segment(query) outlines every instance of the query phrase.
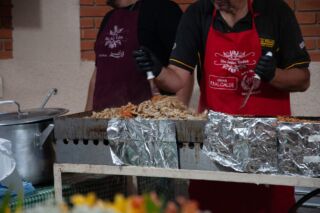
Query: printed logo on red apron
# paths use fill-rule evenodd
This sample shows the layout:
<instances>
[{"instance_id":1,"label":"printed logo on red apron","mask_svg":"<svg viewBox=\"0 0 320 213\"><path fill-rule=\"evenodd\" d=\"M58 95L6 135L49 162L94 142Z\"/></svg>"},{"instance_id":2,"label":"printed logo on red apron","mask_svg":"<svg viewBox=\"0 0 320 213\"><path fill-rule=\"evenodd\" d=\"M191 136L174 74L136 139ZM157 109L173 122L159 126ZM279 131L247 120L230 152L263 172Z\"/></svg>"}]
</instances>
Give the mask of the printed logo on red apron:
<instances>
[{"instance_id":1,"label":"printed logo on red apron","mask_svg":"<svg viewBox=\"0 0 320 213\"><path fill-rule=\"evenodd\" d=\"M256 61L254 57L255 56L255 52L248 52L244 51L242 52L234 50L229 50L231 51L225 51L221 53L215 53L216 60L214 60L214 65L219 66L221 66L223 70L224 69L232 73L235 73L240 71L246 69L248 65L255 65Z\"/></svg>"},{"instance_id":2,"label":"printed logo on red apron","mask_svg":"<svg viewBox=\"0 0 320 213\"><path fill-rule=\"evenodd\" d=\"M256 66L257 60L256 53L252 51L243 51L231 50L229 51L215 52L211 60L213 60L213 66L217 66L217 69L225 70L227 72L221 72L220 76L216 75L209 75L209 81L208 81L210 89L225 90L238 90L239 93L244 96L248 93L253 83L254 82L252 94L257 94L261 92L260 86L260 82L256 81L253 81L254 74L253 67Z\"/></svg>"},{"instance_id":3,"label":"printed logo on red apron","mask_svg":"<svg viewBox=\"0 0 320 213\"><path fill-rule=\"evenodd\" d=\"M212 58L214 66L215 66L219 69L225 70L226 72L225 74L229 76L229 77L223 76L223 71L220 76L214 75L209 75L209 87L213 89L224 90L238 90L238 82L240 82L241 87L239 88L242 95L246 95L250 89L253 82L254 73L252 70L253 66L255 66L257 62L256 57L256 53L252 51L243 51L231 50L229 51L215 52L213 58ZM251 94L256 94L260 92L259 89L260 84L254 85L254 90ZM231 78L230 76L235 76Z\"/></svg>"},{"instance_id":4,"label":"printed logo on red apron","mask_svg":"<svg viewBox=\"0 0 320 213\"><path fill-rule=\"evenodd\" d=\"M260 89L261 81L254 81L254 71L250 70L249 71L243 72L242 75L243 76L240 84L242 89L241 95L246 96L249 91L252 86L253 88L253 89L251 93L252 95L261 93L261 87Z\"/></svg>"},{"instance_id":5,"label":"printed logo on red apron","mask_svg":"<svg viewBox=\"0 0 320 213\"><path fill-rule=\"evenodd\" d=\"M227 90L237 90L238 86L238 79L235 77L225 77L213 75L210 75L209 78L209 87L214 89Z\"/></svg>"}]
</instances>

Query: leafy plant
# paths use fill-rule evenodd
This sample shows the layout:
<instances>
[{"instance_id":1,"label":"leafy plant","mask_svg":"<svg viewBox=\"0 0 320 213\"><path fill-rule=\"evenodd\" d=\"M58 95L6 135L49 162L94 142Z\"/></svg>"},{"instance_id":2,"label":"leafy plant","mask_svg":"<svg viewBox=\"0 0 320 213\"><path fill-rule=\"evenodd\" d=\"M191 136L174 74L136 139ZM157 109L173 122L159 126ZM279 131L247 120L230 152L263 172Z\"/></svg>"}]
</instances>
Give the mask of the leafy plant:
<instances>
[{"instance_id":1,"label":"leafy plant","mask_svg":"<svg viewBox=\"0 0 320 213\"><path fill-rule=\"evenodd\" d=\"M10 205L9 207L11 192L9 191L7 191L2 201L0 208L0 213L10 213Z\"/></svg>"},{"instance_id":2,"label":"leafy plant","mask_svg":"<svg viewBox=\"0 0 320 213\"><path fill-rule=\"evenodd\" d=\"M10 203L11 199L11 192L12 191L8 190L2 200L2 202L0 206L0 213L11 213ZM22 213L23 211L23 196L20 192L17 197L17 203L15 209L16 210L12 212L14 213Z\"/></svg>"}]
</instances>

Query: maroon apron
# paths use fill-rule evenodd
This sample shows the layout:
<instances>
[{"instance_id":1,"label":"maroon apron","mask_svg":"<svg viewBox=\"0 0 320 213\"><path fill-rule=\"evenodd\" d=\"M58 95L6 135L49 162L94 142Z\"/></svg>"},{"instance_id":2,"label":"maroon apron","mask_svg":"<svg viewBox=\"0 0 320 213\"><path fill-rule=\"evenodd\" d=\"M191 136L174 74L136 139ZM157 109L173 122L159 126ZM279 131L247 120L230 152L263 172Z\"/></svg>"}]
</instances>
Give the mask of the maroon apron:
<instances>
[{"instance_id":1,"label":"maroon apron","mask_svg":"<svg viewBox=\"0 0 320 213\"><path fill-rule=\"evenodd\" d=\"M97 71L95 89L93 99L93 110L100 110L109 107L117 107L125 105L129 102L134 104L138 104L146 100L151 98L151 92L149 83L144 75L139 71L132 55L133 50L137 50L139 46L138 35L138 25L139 9L134 10L124 9L116 9L112 14L108 21L106 27L101 32L97 39L95 46L96 64ZM137 2L137 6L139 7L140 2Z\"/></svg>"},{"instance_id":2,"label":"maroon apron","mask_svg":"<svg viewBox=\"0 0 320 213\"><path fill-rule=\"evenodd\" d=\"M261 55L261 49L260 40L254 22L254 16L251 1L248 0L248 6L252 16L252 29L243 32L235 33L220 33L210 26L206 47L204 66L205 71L201 84L201 94L199 106L199 110L208 109L231 114L254 115L266 115L270 116L281 115L290 115L290 106L289 93L278 90L267 83L262 82L254 87L253 93L244 108L240 109L243 100L252 85L254 73L254 69ZM285 213L295 203L293 187L279 186L270 186L239 183L218 182L208 181L191 181L189 190L191 198L197 200L200 204L201 209L208 209L215 213ZM214 10L213 19L216 17L216 10Z\"/></svg>"}]
</instances>

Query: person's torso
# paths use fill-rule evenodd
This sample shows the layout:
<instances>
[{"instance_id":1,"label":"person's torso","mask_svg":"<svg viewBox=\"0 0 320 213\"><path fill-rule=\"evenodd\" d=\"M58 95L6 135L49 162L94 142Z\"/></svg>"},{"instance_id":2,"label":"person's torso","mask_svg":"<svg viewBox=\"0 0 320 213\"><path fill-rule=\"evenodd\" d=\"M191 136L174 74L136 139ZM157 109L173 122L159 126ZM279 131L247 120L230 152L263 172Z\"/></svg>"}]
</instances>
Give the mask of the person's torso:
<instances>
[{"instance_id":1,"label":"person's torso","mask_svg":"<svg viewBox=\"0 0 320 213\"><path fill-rule=\"evenodd\" d=\"M275 9L279 3L275 0L255 0L252 5L254 14L255 12L254 22L257 32L259 36L262 50L262 54L272 50L277 61L281 60L278 53L280 40L279 35L279 28L277 18L280 17L276 14L279 12ZM201 78L201 72L199 71L203 69L204 60L205 56L204 56L207 38L209 31L210 27L214 27L218 31L225 33L230 32L240 32L245 31L252 28L251 16L247 16L238 22L232 29L226 26L226 24L222 23L220 18L215 19L212 23L212 15L215 8L214 7L212 1L201 0L194 4L197 11L201 16L198 23L200 27L201 31L201 43L199 46L200 62L199 60L197 76L199 82ZM218 16L222 16L219 13Z\"/></svg>"},{"instance_id":2,"label":"person's torso","mask_svg":"<svg viewBox=\"0 0 320 213\"><path fill-rule=\"evenodd\" d=\"M96 110L108 107L117 107L125 105L129 102L136 104L148 99L151 97L150 86L145 76L138 70L131 52L139 48L139 44L137 34L137 26L139 14L139 10L121 9L117 9L111 15L106 25L99 34L95 44L96 62L97 73L93 102L93 109ZM132 5L136 7L140 5Z\"/></svg>"},{"instance_id":3,"label":"person's torso","mask_svg":"<svg viewBox=\"0 0 320 213\"><path fill-rule=\"evenodd\" d=\"M164 36L166 32L161 32L159 28L159 22L161 22L161 17L159 17L159 13L165 13L168 9L176 11L176 16L172 22L167 24L167 28L176 28L178 24L180 18L182 14L182 10L177 10L178 5L176 3L169 0L139 0L141 6L135 7L131 10L139 10L137 28L137 34L140 45L145 46L152 50L159 59L163 65L168 65L169 58L173 44L174 40L174 36L171 32ZM98 34L99 35L108 22L108 21L112 14L116 10L112 10L106 14L101 24ZM165 3L169 1L171 3ZM129 7L123 9L129 9ZM165 31L167 29L161 29ZM173 9L175 6L177 8Z\"/></svg>"},{"instance_id":4,"label":"person's torso","mask_svg":"<svg viewBox=\"0 0 320 213\"><path fill-rule=\"evenodd\" d=\"M241 20L237 25L244 24L251 25L251 28L235 32L222 32L218 29L214 27L210 27L207 38L204 65L204 73L201 84L201 100L200 108L203 107L217 111L233 114L250 115L286 115L290 114L290 110L289 93L281 91L273 87L268 83L258 81L254 81L254 70L261 55L261 40L255 27L254 12L251 6L251 1L248 0L249 14L246 18L250 20ZM221 18L220 22L224 21L214 9L213 16L213 26L217 25L215 20ZM240 107L248 93L252 95L244 107ZM270 48L270 51L276 51ZM251 86L253 89L251 92Z\"/></svg>"}]
</instances>

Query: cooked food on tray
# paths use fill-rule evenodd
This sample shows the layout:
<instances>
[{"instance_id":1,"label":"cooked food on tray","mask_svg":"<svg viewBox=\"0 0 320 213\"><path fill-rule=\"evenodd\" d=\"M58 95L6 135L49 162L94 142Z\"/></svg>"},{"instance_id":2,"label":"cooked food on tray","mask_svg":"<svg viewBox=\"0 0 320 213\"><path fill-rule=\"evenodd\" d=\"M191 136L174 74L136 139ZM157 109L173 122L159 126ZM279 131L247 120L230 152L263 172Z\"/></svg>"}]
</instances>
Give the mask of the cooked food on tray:
<instances>
[{"instance_id":1,"label":"cooked food on tray","mask_svg":"<svg viewBox=\"0 0 320 213\"><path fill-rule=\"evenodd\" d=\"M180 101L176 97L172 96L155 96L150 100L145 101L138 105L134 105L131 103L129 103L125 106L120 107L116 108L107 108L102 111L98 112L93 112L91 118L109 119L114 118L132 118L139 117L148 119L190 119L199 120L207 118L207 112L199 114L190 110Z\"/></svg>"},{"instance_id":2,"label":"cooked food on tray","mask_svg":"<svg viewBox=\"0 0 320 213\"><path fill-rule=\"evenodd\" d=\"M319 123L319 122L318 118L317 120L313 120L304 118L294 117L278 116L277 119L279 122L295 123Z\"/></svg>"}]
</instances>

